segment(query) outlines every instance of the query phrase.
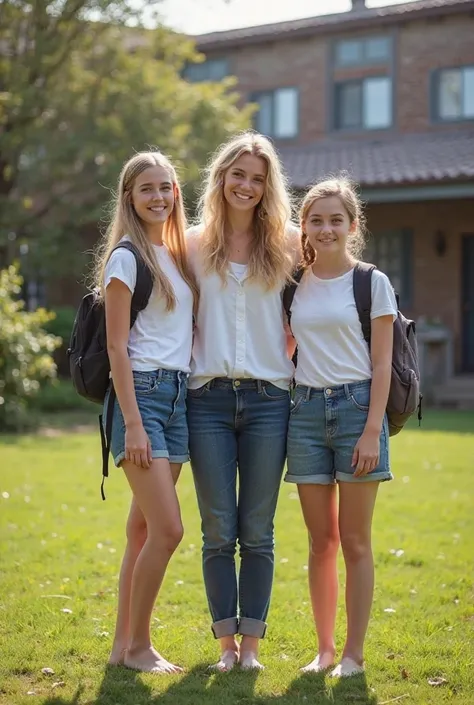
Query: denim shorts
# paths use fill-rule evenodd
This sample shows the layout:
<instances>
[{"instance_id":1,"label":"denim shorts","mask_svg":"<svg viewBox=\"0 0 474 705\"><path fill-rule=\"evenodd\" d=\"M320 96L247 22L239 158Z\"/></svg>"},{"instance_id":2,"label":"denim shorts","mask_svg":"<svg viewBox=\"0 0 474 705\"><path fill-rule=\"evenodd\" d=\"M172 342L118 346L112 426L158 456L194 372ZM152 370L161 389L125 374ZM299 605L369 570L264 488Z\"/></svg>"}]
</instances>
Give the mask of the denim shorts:
<instances>
[{"instance_id":1,"label":"denim shorts","mask_svg":"<svg viewBox=\"0 0 474 705\"><path fill-rule=\"evenodd\" d=\"M159 369L151 372L132 371L136 397L144 428L150 440L153 458L166 458L172 463L181 463L189 461L188 442L188 430L186 416L187 373ZM111 452L117 468L125 457L125 424L118 400L115 399L112 427ZM105 397L103 419L107 419L107 408L109 397L109 390Z\"/></svg>"},{"instance_id":2,"label":"denim shorts","mask_svg":"<svg viewBox=\"0 0 474 705\"><path fill-rule=\"evenodd\" d=\"M388 431L388 422L385 416L380 436L379 464L373 471L363 477L354 477L355 468L351 465L354 448L364 430L368 414L370 398L371 379L339 386L320 388L313 388L301 385L296 386L290 417L287 448L287 472L284 481L300 484L333 484L338 481L351 482L385 481L392 479L389 460Z\"/></svg>"}]
</instances>

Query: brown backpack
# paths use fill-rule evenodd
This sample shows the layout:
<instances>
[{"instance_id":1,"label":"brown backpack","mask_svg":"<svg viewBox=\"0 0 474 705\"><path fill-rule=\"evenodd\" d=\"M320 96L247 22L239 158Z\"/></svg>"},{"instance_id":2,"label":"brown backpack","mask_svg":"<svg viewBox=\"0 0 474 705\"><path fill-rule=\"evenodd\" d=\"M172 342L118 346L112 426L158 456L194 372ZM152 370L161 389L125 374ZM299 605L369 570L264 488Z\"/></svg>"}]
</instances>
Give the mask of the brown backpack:
<instances>
[{"instance_id":1,"label":"brown backpack","mask_svg":"<svg viewBox=\"0 0 474 705\"><path fill-rule=\"evenodd\" d=\"M412 415L418 411L418 420L422 421L421 408L422 396L420 392L420 379L418 353L415 331L415 322L408 319L398 310L397 318L394 322L391 385L386 409L390 436L398 434ZM375 265L359 261L354 268L353 283L353 291L363 335L370 349L372 293L371 280ZM291 317L291 306L297 286L301 280L304 270L300 269L293 276L294 281L287 285L283 293L283 303L289 322ZM399 299L396 295L398 309Z\"/></svg>"}]
</instances>

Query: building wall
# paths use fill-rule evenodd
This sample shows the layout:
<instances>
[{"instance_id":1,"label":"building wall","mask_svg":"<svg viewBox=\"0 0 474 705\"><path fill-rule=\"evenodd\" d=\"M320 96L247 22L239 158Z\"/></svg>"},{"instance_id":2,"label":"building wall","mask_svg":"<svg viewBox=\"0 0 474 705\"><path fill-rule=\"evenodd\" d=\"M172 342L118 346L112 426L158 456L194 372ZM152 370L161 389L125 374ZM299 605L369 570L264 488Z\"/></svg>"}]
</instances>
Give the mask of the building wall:
<instances>
[{"instance_id":1,"label":"building wall","mask_svg":"<svg viewBox=\"0 0 474 705\"><path fill-rule=\"evenodd\" d=\"M238 86L244 103L252 92L283 87L300 86L300 133L290 144L308 144L324 136L331 129L331 106L332 82L334 78L342 80L392 72L394 82L394 131L413 132L429 129L444 129L431 121L430 88L432 72L437 69L474 64L474 16L467 14L449 17L402 21L399 25L380 29L374 28L365 32L343 32L298 39L277 39L272 43L249 45L225 53L225 48L208 52L208 56L226 56L230 61L231 72L238 78ZM392 65L387 66L332 71L332 47L336 39L362 37L385 34L393 36L394 54ZM448 129L456 129L457 125L450 123Z\"/></svg>"},{"instance_id":2,"label":"building wall","mask_svg":"<svg viewBox=\"0 0 474 705\"><path fill-rule=\"evenodd\" d=\"M463 234L474 234L474 202L467 200L451 200L447 201L395 204L375 204L370 206L367 211L369 230L373 232L386 229L409 228L413 229L413 307L403 313L415 319L421 316L438 319L453 332L454 340L456 370L460 371L462 346L461 311L461 242ZM439 229L445 234L447 245L445 254L441 257L435 252L434 241L435 234Z\"/></svg>"}]
</instances>

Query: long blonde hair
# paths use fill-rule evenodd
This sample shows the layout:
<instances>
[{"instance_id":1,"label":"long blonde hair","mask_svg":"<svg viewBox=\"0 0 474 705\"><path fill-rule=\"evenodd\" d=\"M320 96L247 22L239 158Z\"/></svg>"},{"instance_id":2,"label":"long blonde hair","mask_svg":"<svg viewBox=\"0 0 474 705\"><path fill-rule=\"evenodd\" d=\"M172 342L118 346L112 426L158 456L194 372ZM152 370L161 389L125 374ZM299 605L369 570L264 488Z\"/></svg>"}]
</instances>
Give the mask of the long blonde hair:
<instances>
[{"instance_id":1,"label":"long blonde hair","mask_svg":"<svg viewBox=\"0 0 474 705\"><path fill-rule=\"evenodd\" d=\"M175 169L167 157L159 152L151 151L137 153L124 164L119 178L118 191L115 195L113 215L97 254L94 278L95 284L104 296L104 278L105 268L113 250L126 234L137 248L152 274L157 293L165 299L167 311L172 311L176 304L176 297L171 283L158 264L152 244L148 238L145 229L132 204L132 191L136 178L148 168L158 166L167 170L175 190L175 201L173 209L164 225L163 239L180 274L190 287L196 304L198 293L196 282L187 263L185 238L186 222L186 215Z\"/></svg>"},{"instance_id":2,"label":"long blonde hair","mask_svg":"<svg viewBox=\"0 0 474 705\"><path fill-rule=\"evenodd\" d=\"M280 161L270 141L260 134L248 131L235 136L218 149L207 168L204 188L200 202L199 215L203 227L201 243L203 257L207 273L217 272L224 282L228 261L228 243L226 239L226 204L223 192L223 184L226 172L238 158L245 154L249 154L262 158L267 164L267 173L263 196L255 209L253 221L254 240L249 259L249 278L259 279L269 289L280 284L291 275L291 259L285 242L291 214L291 205Z\"/></svg>"},{"instance_id":3,"label":"long blonde hair","mask_svg":"<svg viewBox=\"0 0 474 705\"><path fill-rule=\"evenodd\" d=\"M302 202L299 215L302 231L301 242L303 257L302 266L309 267L315 262L316 253L304 232L303 224L307 217L310 209L316 200L324 198L338 196L347 212L351 224L356 223L355 229L351 232L347 242L347 249L350 255L356 260L360 257L365 246L366 221L363 211L362 203L355 185L345 176L335 178L327 179L316 184L309 189Z\"/></svg>"}]
</instances>

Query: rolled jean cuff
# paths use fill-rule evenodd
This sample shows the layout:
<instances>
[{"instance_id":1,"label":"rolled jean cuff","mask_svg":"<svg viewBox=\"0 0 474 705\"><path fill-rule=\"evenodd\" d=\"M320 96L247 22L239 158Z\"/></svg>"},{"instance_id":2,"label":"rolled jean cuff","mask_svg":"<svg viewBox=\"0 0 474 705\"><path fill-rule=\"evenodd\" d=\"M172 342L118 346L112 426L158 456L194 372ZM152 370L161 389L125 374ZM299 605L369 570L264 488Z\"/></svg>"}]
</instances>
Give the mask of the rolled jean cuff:
<instances>
[{"instance_id":1,"label":"rolled jean cuff","mask_svg":"<svg viewBox=\"0 0 474 705\"><path fill-rule=\"evenodd\" d=\"M239 622L238 634L242 635L249 636L257 638L262 638L265 636L267 625L264 621L256 619L246 617L242 617Z\"/></svg>"},{"instance_id":2,"label":"rolled jean cuff","mask_svg":"<svg viewBox=\"0 0 474 705\"><path fill-rule=\"evenodd\" d=\"M215 638L218 639L227 636L233 636L238 633L238 623L237 618L227 618L213 623L211 628Z\"/></svg>"}]
</instances>

